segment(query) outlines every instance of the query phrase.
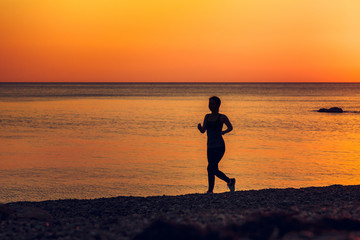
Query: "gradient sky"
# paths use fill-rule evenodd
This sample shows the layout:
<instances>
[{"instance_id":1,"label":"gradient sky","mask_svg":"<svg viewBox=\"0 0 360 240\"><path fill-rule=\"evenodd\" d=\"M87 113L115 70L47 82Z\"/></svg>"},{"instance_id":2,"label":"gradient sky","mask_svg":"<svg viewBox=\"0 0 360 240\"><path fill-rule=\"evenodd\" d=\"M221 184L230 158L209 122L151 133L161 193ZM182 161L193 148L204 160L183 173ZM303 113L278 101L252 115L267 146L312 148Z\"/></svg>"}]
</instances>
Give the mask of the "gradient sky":
<instances>
[{"instance_id":1,"label":"gradient sky","mask_svg":"<svg viewBox=\"0 0 360 240\"><path fill-rule=\"evenodd\" d=\"M29 81L60 81L64 82L81 81L119 82L146 81L217 81L221 82L282 81L330 81L345 82L360 81L360 0L354 0L211 0L29 0L0 0L0 82Z\"/></svg>"}]
</instances>

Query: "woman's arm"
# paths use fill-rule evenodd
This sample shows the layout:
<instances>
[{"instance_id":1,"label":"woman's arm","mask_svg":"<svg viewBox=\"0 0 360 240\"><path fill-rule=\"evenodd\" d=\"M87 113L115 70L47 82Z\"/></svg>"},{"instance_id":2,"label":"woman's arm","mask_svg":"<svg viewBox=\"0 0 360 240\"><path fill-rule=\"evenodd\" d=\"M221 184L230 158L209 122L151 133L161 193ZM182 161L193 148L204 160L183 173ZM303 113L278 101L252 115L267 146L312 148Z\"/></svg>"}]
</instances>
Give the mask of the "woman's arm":
<instances>
[{"instance_id":1,"label":"woman's arm","mask_svg":"<svg viewBox=\"0 0 360 240\"><path fill-rule=\"evenodd\" d=\"M222 116L222 121L227 127L228 128L224 131L222 131L222 135L223 135L232 131L233 129L233 127L231 123L227 117L226 115L222 115L223 117Z\"/></svg>"},{"instance_id":2,"label":"woman's arm","mask_svg":"<svg viewBox=\"0 0 360 240\"><path fill-rule=\"evenodd\" d=\"M203 133L207 130L206 129L207 116L208 116L207 114L204 118L203 125L202 127L200 123L198 124L198 128L201 133Z\"/></svg>"}]
</instances>

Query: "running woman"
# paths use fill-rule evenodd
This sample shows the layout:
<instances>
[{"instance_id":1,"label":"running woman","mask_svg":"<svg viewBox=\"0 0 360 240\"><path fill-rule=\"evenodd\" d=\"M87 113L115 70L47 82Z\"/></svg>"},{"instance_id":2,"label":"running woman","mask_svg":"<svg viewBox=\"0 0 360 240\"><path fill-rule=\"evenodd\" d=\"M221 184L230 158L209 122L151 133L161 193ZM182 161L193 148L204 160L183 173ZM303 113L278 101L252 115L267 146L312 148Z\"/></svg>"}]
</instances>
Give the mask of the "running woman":
<instances>
[{"instance_id":1,"label":"running woman","mask_svg":"<svg viewBox=\"0 0 360 240\"><path fill-rule=\"evenodd\" d=\"M207 151L208 165L207 169L208 173L208 181L209 187L207 193L213 193L214 186L215 182L215 176L216 176L226 182L231 192L235 191L235 178L231 178L227 177L224 173L219 170L218 165L223 156L225 152L225 143L222 136L223 135L232 131L233 129L232 125L226 115L219 113L219 109L221 104L220 98L214 96L209 99L209 108L211 112L210 114L206 114L204 119L203 126L199 123L198 128L201 133L207 132ZM227 125L227 129L223 131L223 124Z\"/></svg>"}]
</instances>

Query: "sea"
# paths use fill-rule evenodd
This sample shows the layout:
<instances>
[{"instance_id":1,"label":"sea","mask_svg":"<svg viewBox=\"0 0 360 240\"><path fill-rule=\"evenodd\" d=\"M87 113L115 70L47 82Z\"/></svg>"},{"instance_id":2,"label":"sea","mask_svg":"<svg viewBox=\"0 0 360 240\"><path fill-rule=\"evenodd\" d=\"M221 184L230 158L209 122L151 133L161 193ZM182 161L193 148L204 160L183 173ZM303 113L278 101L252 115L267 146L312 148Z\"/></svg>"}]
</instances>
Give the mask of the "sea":
<instances>
[{"instance_id":1,"label":"sea","mask_svg":"<svg viewBox=\"0 0 360 240\"><path fill-rule=\"evenodd\" d=\"M208 112L208 98L215 95L223 100L219 111L228 117L234 127L233 131L225 135L226 152L218 167L229 177L236 178L236 190L279 188L296 188L339 184L344 185L355 185L360 183L360 84L354 83L0 83L0 202L57 200L62 199L89 199L122 196L154 196L205 193L207 188L206 134L201 134L196 127ZM216 178L214 193L228 192L226 183ZM345 113L319 113L318 108L341 107Z\"/></svg>"}]
</instances>

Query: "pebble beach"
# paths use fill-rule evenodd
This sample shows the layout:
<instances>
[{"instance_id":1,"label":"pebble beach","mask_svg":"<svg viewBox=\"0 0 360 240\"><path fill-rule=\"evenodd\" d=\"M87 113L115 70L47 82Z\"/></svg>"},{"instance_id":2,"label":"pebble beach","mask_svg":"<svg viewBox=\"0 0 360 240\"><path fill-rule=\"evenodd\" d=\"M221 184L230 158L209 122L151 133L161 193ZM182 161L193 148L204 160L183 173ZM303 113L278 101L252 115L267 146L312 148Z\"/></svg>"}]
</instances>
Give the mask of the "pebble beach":
<instances>
[{"instance_id":1,"label":"pebble beach","mask_svg":"<svg viewBox=\"0 0 360 240\"><path fill-rule=\"evenodd\" d=\"M230 239L360 239L360 185L350 186L333 185L326 187L319 187L253 190L213 194L194 194L175 196L130 197L121 197L86 200L73 199L37 202L14 202L0 205L0 239Z\"/></svg>"}]
</instances>

